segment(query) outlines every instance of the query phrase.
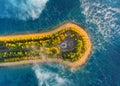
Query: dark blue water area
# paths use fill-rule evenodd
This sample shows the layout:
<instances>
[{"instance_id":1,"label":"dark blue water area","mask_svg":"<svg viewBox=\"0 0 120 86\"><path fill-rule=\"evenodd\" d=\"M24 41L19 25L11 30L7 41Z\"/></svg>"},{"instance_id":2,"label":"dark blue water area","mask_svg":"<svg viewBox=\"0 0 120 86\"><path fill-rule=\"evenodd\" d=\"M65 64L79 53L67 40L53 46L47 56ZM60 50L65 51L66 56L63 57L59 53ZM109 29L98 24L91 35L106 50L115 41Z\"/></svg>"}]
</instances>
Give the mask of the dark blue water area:
<instances>
[{"instance_id":1,"label":"dark blue water area","mask_svg":"<svg viewBox=\"0 0 120 86\"><path fill-rule=\"evenodd\" d=\"M34 71L30 68L32 67L26 66L20 66L18 67L9 67L3 68L5 67L2 68L1 66L0 70L1 74L0 75L0 86L38 86L38 82L36 78L34 72L33 74Z\"/></svg>"},{"instance_id":2,"label":"dark blue water area","mask_svg":"<svg viewBox=\"0 0 120 86\"><path fill-rule=\"evenodd\" d=\"M48 31L62 23L69 21L74 22L80 25L89 33L91 39L92 45L92 51L86 64L74 71L60 64L50 63L31 65L22 66L8 67L0 67L0 86L120 86L120 32L120 1L118 0L114 1L114 0L81 0L48 0L45 7L38 18L34 19L30 18L25 20L18 18L11 15L10 16L9 18L5 16L1 16L0 19L0 35L4 35L22 33L28 33L44 31ZM8 5L7 1L2 3L2 0L0 0L1 8L5 6L4 4ZM11 11L13 8L12 6L11 8L8 13L13 13L15 12ZM22 2L23 4L23 0L19 0Z\"/></svg>"}]
</instances>

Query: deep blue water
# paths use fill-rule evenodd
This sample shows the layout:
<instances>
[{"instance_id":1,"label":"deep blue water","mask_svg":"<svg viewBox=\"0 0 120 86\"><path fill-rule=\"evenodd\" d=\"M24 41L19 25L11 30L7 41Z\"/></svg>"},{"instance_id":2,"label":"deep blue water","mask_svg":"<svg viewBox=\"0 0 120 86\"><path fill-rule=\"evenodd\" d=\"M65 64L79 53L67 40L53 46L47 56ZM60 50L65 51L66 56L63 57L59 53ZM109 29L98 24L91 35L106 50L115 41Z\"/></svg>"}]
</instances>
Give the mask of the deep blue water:
<instances>
[{"instance_id":1,"label":"deep blue water","mask_svg":"<svg viewBox=\"0 0 120 86\"><path fill-rule=\"evenodd\" d=\"M58 25L64 22L69 21L75 22L82 26L89 34L91 38L93 46L93 49L91 54L86 64L79 68L75 71L72 71L68 68L62 65L58 64L50 63L44 64L28 65L12 67L0 67L0 86L120 86L120 0L0 0L0 35L4 35L22 33L36 32L49 30Z\"/></svg>"}]
</instances>

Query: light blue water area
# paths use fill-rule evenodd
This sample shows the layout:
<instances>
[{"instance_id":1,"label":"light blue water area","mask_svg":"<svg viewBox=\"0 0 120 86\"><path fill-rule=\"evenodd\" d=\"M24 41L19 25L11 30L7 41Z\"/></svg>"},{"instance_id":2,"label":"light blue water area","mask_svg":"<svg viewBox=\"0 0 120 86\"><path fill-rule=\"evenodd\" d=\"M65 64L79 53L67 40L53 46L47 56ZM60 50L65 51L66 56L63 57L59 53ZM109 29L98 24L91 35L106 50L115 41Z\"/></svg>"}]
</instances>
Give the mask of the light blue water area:
<instances>
[{"instance_id":1,"label":"light blue water area","mask_svg":"<svg viewBox=\"0 0 120 86\"><path fill-rule=\"evenodd\" d=\"M71 70L65 66L64 66L60 64L49 63L45 64L39 64L22 66L10 67L0 67L0 86L120 86L120 31L120 1L118 0L18 0L20 1L14 0L0 0L0 34L3 35L13 34L20 33L39 32L42 31L51 30L53 27L58 25L64 22L69 21L74 22L82 26L89 34L91 38L92 44L92 52L86 64L79 68L75 71Z\"/></svg>"}]
</instances>

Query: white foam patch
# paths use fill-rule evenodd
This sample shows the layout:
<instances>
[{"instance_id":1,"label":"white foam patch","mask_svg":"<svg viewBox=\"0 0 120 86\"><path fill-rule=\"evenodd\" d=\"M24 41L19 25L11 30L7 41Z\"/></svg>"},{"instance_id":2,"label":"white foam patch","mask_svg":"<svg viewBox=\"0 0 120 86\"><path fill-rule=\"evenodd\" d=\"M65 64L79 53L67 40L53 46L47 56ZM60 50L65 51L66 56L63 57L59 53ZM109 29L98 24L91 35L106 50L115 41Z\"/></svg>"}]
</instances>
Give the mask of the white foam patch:
<instances>
[{"instance_id":1,"label":"white foam patch","mask_svg":"<svg viewBox=\"0 0 120 86\"><path fill-rule=\"evenodd\" d=\"M120 8L116 7L114 2L118 1L118 0L111 2L108 1L111 1L112 0L91 0L93 1L89 0L80 0L82 9L84 10L81 12L85 15L86 19L86 24L90 25L89 26L88 28L90 33L91 30L91 34L92 38L94 45L93 43L93 48L94 50L92 52L92 62L88 62L90 63L87 65L94 64L96 66L103 77L104 78L97 80L101 83L105 83L109 86L110 84L106 81L105 81L107 78L103 71L104 70L102 66L100 65L104 63L103 61L104 59L106 63L107 62L106 57L109 61L108 57L110 56L104 57L104 53L109 52L109 51L105 46L110 43L111 45L114 40L118 40L114 37L116 36L119 37L120 35L120 25L116 23L119 21L117 14L118 15L120 15ZM91 23L95 25L97 26L95 28L91 26ZM106 1L107 1L109 2L107 4ZM99 58L97 57L101 57L102 58ZM109 62L107 63L110 64ZM112 51L114 51L113 49ZM102 52L103 54L101 54ZM101 56L103 55L103 57ZM113 5L110 5L111 4ZM99 55L100 53L100 56ZM92 63L93 62L95 63ZM103 82L104 81L106 82Z\"/></svg>"},{"instance_id":2,"label":"white foam patch","mask_svg":"<svg viewBox=\"0 0 120 86\"><path fill-rule=\"evenodd\" d=\"M22 20L33 19L33 20L38 18L42 12L45 7L47 2L49 1L47 0L6 0L4 1L0 1L3 3L0 9L0 17L3 18L14 18L21 19Z\"/></svg>"},{"instance_id":3,"label":"white foam patch","mask_svg":"<svg viewBox=\"0 0 120 86\"><path fill-rule=\"evenodd\" d=\"M101 0L95 1L91 1L93 2L86 0L80 0L81 4L81 6L83 9L82 13L84 14L86 18L86 22L87 24L92 23L96 25L97 25L97 29L96 29L92 27L89 27L89 29L93 30L95 29L96 32L94 34L96 39L95 39L97 46L101 46L103 42L104 43L106 42L110 43L108 42L110 39L114 39L115 34L116 35L120 35L120 25L117 24L117 23L119 20L116 15L120 15L120 8L115 7L100 1ZM101 38L100 36L101 34Z\"/></svg>"},{"instance_id":4,"label":"white foam patch","mask_svg":"<svg viewBox=\"0 0 120 86\"><path fill-rule=\"evenodd\" d=\"M70 83L67 78L66 79L63 75L62 77L59 73L52 72L50 69L44 68L46 67L43 68L40 66L36 64L37 65L34 65L33 69L35 72L37 79L38 77L38 82L39 86L44 86L42 85L49 86L66 86L70 84Z\"/></svg>"}]
</instances>

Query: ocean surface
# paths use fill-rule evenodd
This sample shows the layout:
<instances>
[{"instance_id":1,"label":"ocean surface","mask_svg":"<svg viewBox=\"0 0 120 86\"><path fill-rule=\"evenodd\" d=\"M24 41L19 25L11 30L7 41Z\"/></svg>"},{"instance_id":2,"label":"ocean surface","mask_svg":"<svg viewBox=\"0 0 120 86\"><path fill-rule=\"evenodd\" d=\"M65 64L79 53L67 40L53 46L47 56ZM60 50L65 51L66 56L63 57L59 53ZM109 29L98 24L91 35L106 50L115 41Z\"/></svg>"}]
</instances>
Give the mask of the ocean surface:
<instances>
[{"instance_id":1,"label":"ocean surface","mask_svg":"<svg viewBox=\"0 0 120 86\"><path fill-rule=\"evenodd\" d=\"M62 23L68 21L74 22L80 25L87 31L91 38L93 48L92 46L92 52L86 64L79 68L74 71L61 64L50 63L42 64L28 65L9 67L0 67L0 86L120 86L120 0L0 0L0 35L18 34L23 33L27 33L44 31L48 31Z\"/></svg>"}]
</instances>

